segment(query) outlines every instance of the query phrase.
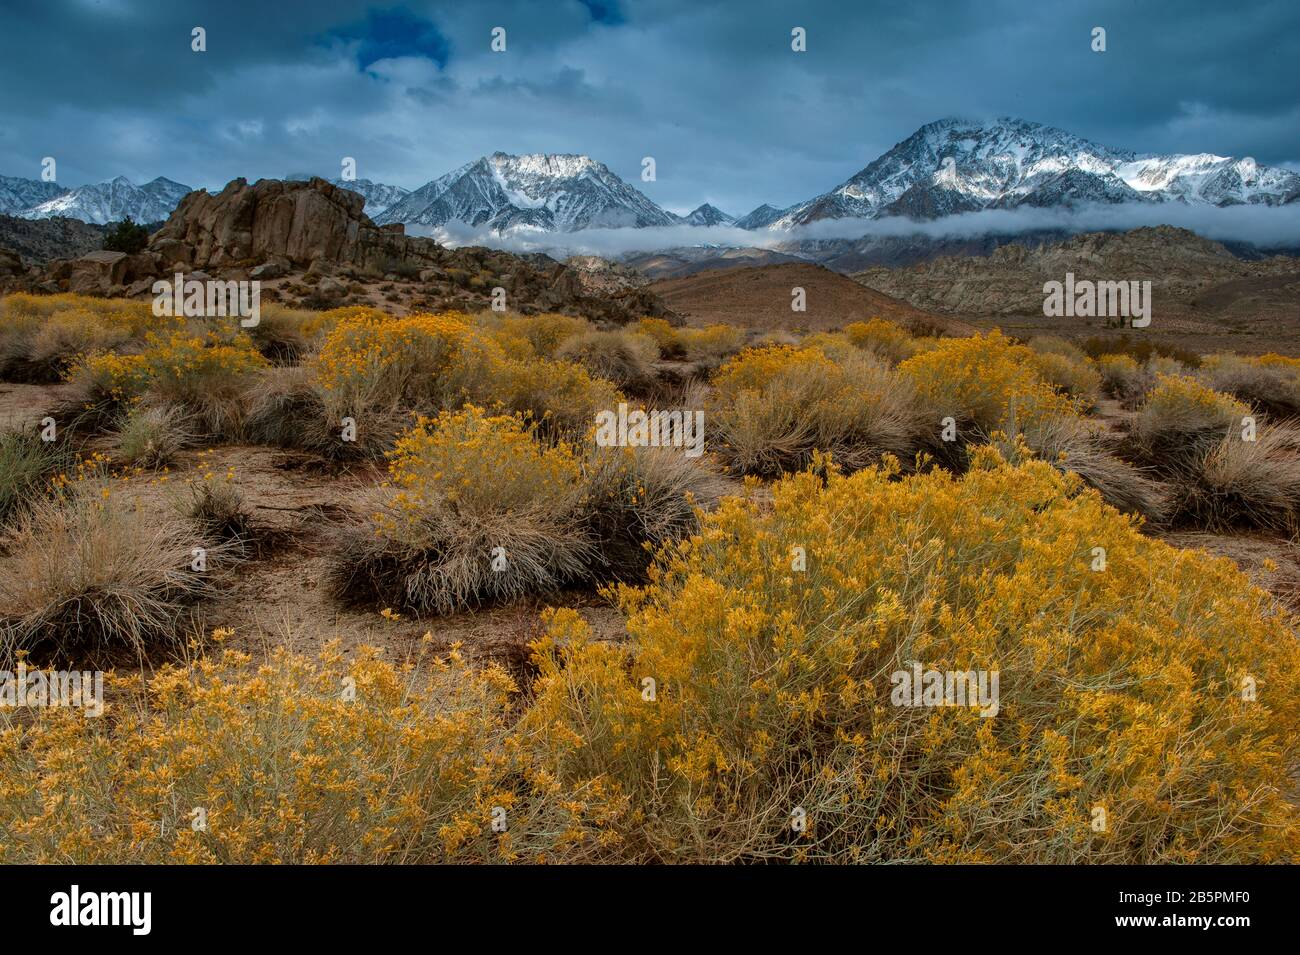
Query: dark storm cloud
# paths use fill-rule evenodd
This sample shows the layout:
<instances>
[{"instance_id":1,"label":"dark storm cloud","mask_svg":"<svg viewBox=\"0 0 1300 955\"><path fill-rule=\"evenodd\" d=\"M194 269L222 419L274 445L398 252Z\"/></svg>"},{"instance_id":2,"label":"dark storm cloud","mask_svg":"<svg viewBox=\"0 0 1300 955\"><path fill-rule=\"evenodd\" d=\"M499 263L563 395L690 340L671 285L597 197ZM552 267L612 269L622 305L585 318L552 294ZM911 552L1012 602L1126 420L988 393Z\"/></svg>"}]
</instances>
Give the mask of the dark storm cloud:
<instances>
[{"instance_id":1,"label":"dark storm cloud","mask_svg":"<svg viewBox=\"0 0 1300 955\"><path fill-rule=\"evenodd\" d=\"M705 201L737 215L762 202L785 206L835 186L924 123L947 115L1014 116L1049 123L1106 144L1138 150L1252 155L1261 163L1300 166L1300 3L1202 0L1059 2L952 0L701 3L696 0L585 0L358 4L352 0L283 4L234 0L212 4L134 0L7 0L0 37L0 174L37 176L41 156L58 157L61 181L72 184L124 174L138 181L162 174L200 187L305 169L337 176L342 157L356 157L360 176L413 187L492 150L584 152L598 158L663 205L682 213ZM1107 52L1092 53L1089 32L1098 25L1107 31ZM494 26L507 30L507 52L495 54L488 46ZM190 52L192 27L207 29L208 52ZM658 181L639 181L643 156L656 157ZM790 50L790 30L807 29L808 52Z\"/></svg>"}]
</instances>

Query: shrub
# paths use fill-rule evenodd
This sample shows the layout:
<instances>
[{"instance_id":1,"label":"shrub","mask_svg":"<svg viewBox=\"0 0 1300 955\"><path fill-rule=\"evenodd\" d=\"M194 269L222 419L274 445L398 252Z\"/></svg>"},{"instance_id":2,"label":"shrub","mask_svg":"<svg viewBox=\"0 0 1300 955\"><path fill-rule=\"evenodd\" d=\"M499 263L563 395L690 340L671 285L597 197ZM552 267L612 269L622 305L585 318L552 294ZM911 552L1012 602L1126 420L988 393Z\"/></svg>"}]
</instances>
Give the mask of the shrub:
<instances>
[{"instance_id":1,"label":"shrub","mask_svg":"<svg viewBox=\"0 0 1300 955\"><path fill-rule=\"evenodd\" d=\"M695 362L706 368L716 368L728 357L741 351L745 344L746 336L742 329L728 325L714 325L704 328L684 328L676 329L676 335L687 360Z\"/></svg>"},{"instance_id":2,"label":"shrub","mask_svg":"<svg viewBox=\"0 0 1300 955\"><path fill-rule=\"evenodd\" d=\"M1208 388L1192 378L1183 376L1159 376L1156 385L1132 422L1130 436L1138 454L1156 464L1168 465L1193 458L1242 426L1242 419L1250 414L1250 408L1242 402Z\"/></svg>"},{"instance_id":3,"label":"shrub","mask_svg":"<svg viewBox=\"0 0 1300 955\"><path fill-rule=\"evenodd\" d=\"M856 347L870 352L886 362L895 365L912 356L915 352L912 337L907 330L892 322L874 318L866 322L855 322L845 326L844 333L850 342Z\"/></svg>"},{"instance_id":4,"label":"shrub","mask_svg":"<svg viewBox=\"0 0 1300 955\"><path fill-rule=\"evenodd\" d=\"M371 525L347 536L340 549L333 576L335 594L350 603L378 601L420 612L443 613L553 589L581 575L591 549L582 525L580 465L564 447L543 447L518 417L489 415L471 405L461 412L444 412L435 419L423 419L397 442L390 461L390 483L378 499Z\"/></svg>"},{"instance_id":5,"label":"shrub","mask_svg":"<svg viewBox=\"0 0 1300 955\"><path fill-rule=\"evenodd\" d=\"M561 344L574 336L593 331L593 327L586 319L554 313L548 313L532 316L504 315L488 311L476 320L488 332L489 336L499 343L510 357L518 359L537 358L553 358Z\"/></svg>"},{"instance_id":6,"label":"shrub","mask_svg":"<svg viewBox=\"0 0 1300 955\"><path fill-rule=\"evenodd\" d=\"M348 409L341 409L317 383L313 372L306 367L268 369L248 391L248 411L243 428L243 438L255 443L307 451L336 462L359 458L380 459L402 429L407 418L398 411L370 411L357 417ZM344 417L352 417L355 428L354 440L344 440Z\"/></svg>"},{"instance_id":7,"label":"shrub","mask_svg":"<svg viewBox=\"0 0 1300 955\"><path fill-rule=\"evenodd\" d=\"M654 363L660 350L654 340L648 336L623 330L615 331L592 331L580 333L565 340L555 351L555 358L580 364L592 375L608 380L620 388L637 392L644 392L655 380Z\"/></svg>"},{"instance_id":8,"label":"shrub","mask_svg":"<svg viewBox=\"0 0 1300 955\"><path fill-rule=\"evenodd\" d=\"M456 651L444 659L424 657L411 668L396 667L363 648L349 664L332 645L316 661L277 648L261 666L233 650L181 667L166 666L150 678L146 695L120 687L112 719L85 719L65 709L41 708L27 721L0 709L0 756L8 770L0 795L0 861L8 863L336 863L508 861L532 849L522 832L564 832L564 814L534 824L499 781L513 683L498 668L474 669ZM490 826L493 806L510 806L510 832L498 836ZM189 812L194 805L206 808L208 827L195 832ZM355 699L344 699L345 679L356 688Z\"/></svg>"},{"instance_id":9,"label":"shrub","mask_svg":"<svg viewBox=\"0 0 1300 955\"><path fill-rule=\"evenodd\" d=\"M1214 390L1233 395L1261 411L1272 415L1287 416L1300 414L1300 366L1277 361L1243 357L1234 355L1215 355L1204 360L1197 374L1199 380Z\"/></svg>"},{"instance_id":10,"label":"shrub","mask_svg":"<svg viewBox=\"0 0 1300 955\"><path fill-rule=\"evenodd\" d=\"M883 453L910 454L918 445L917 433L921 422L910 383L872 357L859 352L839 362L814 348L771 347L747 350L721 368L714 379L716 392L707 413L713 451L737 473L769 476L806 467L817 452L828 452L846 469L856 469L879 460Z\"/></svg>"},{"instance_id":11,"label":"shrub","mask_svg":"<svg viewBox=\"0 0 1300 955\"><path fill-rule=\"evenodd\" d=\"M470 333L469 325L455 315L417 315L398 320L365 313L341 318L328 334L312 365L334 409L359 416L362 411L407 408L433 411L447 406L451 399L448 377Z\"/></svg>"},{"instance_id":12,"label":"shrub","mask_svg":"<svg viewBox=\"0 0 1300 955\"><path fill-rule=\"evenodd\" d=\"M1143 368L1130 356L1123 354L1103 354L1096 359L1096 365L1101 381L1101 386L1104 393L1121 402L1124 407L1135 408L1154 384L1154 377Z\"/></svg>"},{"instance_id":13,"label":"shrub","mask_svg":"<svg viewBox=\"0 0 1300 955\"><path fill-rule=\"evenodd\" d=\"M356 313L356 309L341 309L325 312L289 308L275 303L269 303L261 307L258 324L246 330L260 353L272 363L284 365L297 363L316 350L331 327L341 317L338 313Z\"/></svg>"},{"instance_id":14,"label":"shrub","mask_svg":"<svg viewBox=\"0 0 1300 955\"><path fill-rule=\"evenodd\" d=\"M132 402L149 397L152 401L176 405L204 435L229 437L237 433L244 414L247 389L267 363L247 338L239 334L227 341L214 334L201 338L180 332L165 340L150 334L147 348L138 356L103 352L84 356L69 370L68 379L73 389L72 408L93 423L103 423L125 409Z\"/></svg>"},{"instance_id":15,"label":"shrub","mask_svg":"<svg viewBox=\"0 0 1300 955\"><path fill-rule=\"evenodd\" d=\"M0 379L36 383L55 383L79 355L93 351L141 346L148 331L161 325L178 326L184 319L153 319L149 303L118 299L102 299L72 294L40 296L17 293L0 299Z\"/></svg>"},{"instance_id":16,"label":"shrub","mask_svg":"<svg viewBox=\"0 0 1300 955\"><path fill-rule=\"evenodd\" d=\"M114 224L105 235L103 250L134 254L143 250L148 243L149 235L147 229L142 225L135 223L130 216L126 216L123 220Z\"/></svg>"},{"instance_id":17,"label":"shrub","mask_svg":"<svg viewBox=\"0 0 1300 955\"><path fill-rule=\"evenodd\" d=\"M1089 363L1086 358L1076 358L1056 352L1037 352L1035 358L1035 369L1041 377L1061 393L1076 400L1077 405L1083 410L1092 409L1101 391L1101 376Z\"/></svg>"},{"instance_id":18,"label":"shrub","mask_svg":"<svg viewBox=\"0 0 1300 955\"><path fill-rule=\"evenodd\" d=\"M519 731L561 790L586 793L585 846L629 862L776 861L1079 863L1260 862L1292 860L1300 845L1297 810L1288 798L1300 756L1300 654L1289 619L1230 562L1142 536L1131 522L1040 461L1010 467L983 449L961 480L937 470L900 479L890 467L849 475L804 473L776 483L770 508L732 497L706 519L701 535L663 555L646 589L621 592L632 648L593 643L574 611L557 612L539 652L537 696ZM914 663L928 670L999 671L998 713L985 719L971 708L894 705L891 674L912 671ZM1266 690L1253 703L1241 700L1246 675ZM806 547L806 571L790 569L794 546ZM1106 572L1092 570L1098 546L1107 551ZM1105 832L1091 829L1096 806L1105 811ZM646 677L656 681L655 703L642 697ZM807 826L795 832L790 819L801 808Z\"/></svg>"},{"instance_id":19,"label":"shrub","mask_svg":"<svg viewBox=\"0 0 1300 955\"><path fill-rule=\"evenodd\" d=\"M114 457L120 464L149 469L162 468L172 463L179 452L195 441L183 410L173 405L163 404L135 404L128 409L113 439L116 448Z\"/></svg>"},{"instance_id":20,"label":"shrub","mask_svg":"<svg viewBox=\"0 0 1300 955\"><path fill-rule=\"evenodd\" d=\"M1292 534L1300 527L1300 459L1284 434L1274 429L1265 429L1251 442L1233 434L1202 450L1173 472L1173 516L1175 520L1216 531L1238 528L1256 528Z\"/></svg>"},{"instance_id":21,"label":"shrub","mask_svg":"<svg viewBox=\"0 0 1300 955\"><path fill-rule=\"evenodd\" d=\"M951 417L960 425L972 426L982 437L1006 429L1013 413L1022 424L1039 417L1072 413L1074 404L1059 394L1040 373L1037 354L1026 346L1014 344L997 330L986 335L940 340L933 346L900 364L899 372L912 383L934 423L933 428L937 435L942 418Z\"/></svg>"},{"instance_id":22,"label":"shrub","mask_svg":"<svg viewBox=\"0 0 1300 955\"><path fill-rule=\"evenodd\" d=\"M20 515L0 545L0 657L11 660L17 651L31 651L40 658L65 659L72 654L111 659L130 657L142 662L154 649L173 651L184 645L184 629L192 604L209 593L220 548L197 539L181 520L154 513L143 515L122 499L111 481L91 475L71 485L59 498L38 501ZM206 572L191 570L194 546L207 546Z\"/></svg>"},{"instance_id":23,"label":"shrub","mask_svg":"<svg viewBox=\"0 0 1300 955\"><path fill-rule=\"evenodd\" d=\"M480 363L481 372L473 375L466 374L467 383L465 390L471 400L492 410L521 416L535 423L544 437L561 437L573 441L592 427L598 411L616 408L623 396L612 383L592 376L580 365L560 360L497 360L488 354Z\"/></svg>"},{"instance_id":24,"label":"shrub","mask_svg":"<svg viewBox=\"0 0 1300 955\"><path fill-rule=\"evenodd\" d=\"M643 317L638 322L636 327L642 333L653 339L659 347L661 358L675 360L686 358L686 350L677 330L668 321L658 318Z\"/></svg>"},{"instance_id":25,"label":"shrub","mask_svg":"<svg viewBox=\"0 0 1300 955\"><path fill-rule=\"evenodd\" d=\"M1135 514L1152 521L1162 521L1168 513L1168 493L1163 485L1152 477L1152 470L1135 467L1108 450L1100 424L1075 415L1063 414L1035 418L1019 429L1014 437L998 434L994 443L1008 460L1022 461L1024 449L1061 471L1077 474L1088 485L1096 489L1106 503L1123 512Z\"/></svg>"},{"instance_id":26,"label":"shrub","mask_svg":"<svg viewBox=\"0 0 1300 955\"><path fill-rule=\"evenodd\" d=\"M646 447L596 448L585 463L587 521L594 541L593 577L631 581L642 579L654 551L668 542L688 537L698 529L698 511L715 508L727 488L725 481L697 459L688 458L681 449Z\"/></svg>"},{"instance_id":27,"label":"shrub","mask_svg":"<svg viewBox=\"0 0 1300 955\"><path fill-rule=\"evenodd\" d=\"M0 432L0 525L4 524L26 507L36 502L49 490L50 481L68 468L71 463L71 454L66 444L60 441L46 442L36 429L8 429Z\"/></svg>"}]
</instances>

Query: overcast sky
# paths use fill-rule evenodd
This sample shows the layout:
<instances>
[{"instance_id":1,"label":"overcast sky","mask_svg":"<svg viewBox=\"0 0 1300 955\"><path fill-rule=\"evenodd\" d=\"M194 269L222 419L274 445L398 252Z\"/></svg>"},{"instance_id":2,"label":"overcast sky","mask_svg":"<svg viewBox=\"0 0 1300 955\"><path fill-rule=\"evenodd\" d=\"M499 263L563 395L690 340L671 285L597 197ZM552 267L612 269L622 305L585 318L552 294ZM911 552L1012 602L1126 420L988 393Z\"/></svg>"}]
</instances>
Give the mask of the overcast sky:
<instances>
[{"instance_id":1,"label":"overcast sky","mask_svg":"<svg viewBox=\"0 0 1300 955\"><path fill-rule=\"evenodd\" d=\"M737 215L765 202L781 208L833 188L924 123L946 116L1014 116L1055 125L1104 144L1141 151L1212 152L1300 169L1300 5L1296 0L1021 0L889 0L707 3L700 0L488 0L368 5L354 1L188 3L181 0L0 0L0 174L39 177L42 156L56 157L60 183L73 186L122 174L139 184L160 174L198 188L307 171L338 177L343 156L356 157L358 176L413 188L489 152L586 152L666 207L681 214L706 201ZM658 181L640 182L641 158L656 157ZM807 53L791 51L791 28L807 30ZM1107 29L1107 52L1089 49L1094 26ZM207 52L191 52L191 29L206 29ZM506 30L506 52L490 50L492 28Z\"/></svg>"}]
</instances>

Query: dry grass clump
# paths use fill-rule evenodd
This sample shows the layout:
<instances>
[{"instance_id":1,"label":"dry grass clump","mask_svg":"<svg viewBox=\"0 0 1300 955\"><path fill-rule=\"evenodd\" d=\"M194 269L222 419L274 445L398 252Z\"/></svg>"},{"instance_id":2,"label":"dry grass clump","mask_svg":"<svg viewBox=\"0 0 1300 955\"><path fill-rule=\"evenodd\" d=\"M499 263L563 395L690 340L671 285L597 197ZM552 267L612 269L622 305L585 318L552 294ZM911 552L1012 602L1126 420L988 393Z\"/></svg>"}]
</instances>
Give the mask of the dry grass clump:
<instances>
[{"instance_id":1,"label":"dry grass clump","mask_svg":"<svg viewBox=\"0 0 1300 955\"><path fill-rule=\"evenodd\" d=\"M728 489L726 481L700 460L688 457L682 449L646 447L624 448L596 448L585 462L585 505L594 548L591 575L602 580L641 581L654 551L668 542L690 536L699 528L699 512L714 509Z\"/></svg>"},{"instance_id":2,"label":"dry grass clump","mask_svg":"<svg viewBox=\"0 0 1300 955\"><path fill-rule=\"evenodd\" d=\"M423 613L443 613L552 590L581 576L592 550L584 525L580 464L564 446L544 447L518 417L488 415L472 405L459 412L444 412L434 419L420 419L415 428L399 439L391 455L390 480L377 499L372 520L342 541L333 576L334 594L350 603L379 602Z\"/></svg>"},{"instance_id":3,"label":"dry grass clump","mask_svg":"<svg viewBox=\"0 0 1300 955\"><path fill-rule=\"evenodd\" d=\"M1184 376L1161 376L1131 423L1130 438L1136 454L1155 465L1170 466L1192 459L1230 434L1237 434L1243 426L1243 419L1251 414L1250 407L1238 400L1209 388L1192 378Z\"/></svg>"},{"instance_id":4,"label":"dry grass clump","mask_svg":"<svg viewBox=\"0 0 1300 955\"><path fill-rule=\"evenodd\" d=\"M253 536L252 517L243 494L234 483L234 475L231 471L222 476L207 472L202 479L189 483L188 498L182 503L182 514L195 525L203 539L242 545L250 541Z\"/></svg>"},{"instance_id":5,"label":"dry grass clump","mask_svg":"<svg viewBox=\"0 0 1300 955\"><path fill-rule=\"evenodd\" d=\"M904 328L892 322L876 318L864 322L856 322L846 325L843 331L848 340L856 347L869 352L892 365L896 365L915 354L916 349L912 335Z\"/></svg>"},{"instance_id":6,"label":"dry grass clump","mask_svg":"<svg viewBox=\"0 0 1300 955\"><path fill-rule=\"evenodd\" d=\"M1131 409L1137 407L1154 384L1154 377L1131 356L1124 354L1104 354L1095 359L1096 367L1101 379L1101 387L1104 394L1119 401L1123 407Z\"/></svg>"},{"instance_id":7,"label":"dry grass clump","mask_svg":"<svg viewBox=\"0 0 1300 955\"><path fill-rule=\"evenodd\" d=\"M1232 395L1265 413L1281 417L1300 415L1300 366L1275 360L1277 356L1266 356L1262 359L1231 355L1214 355L1205 359L1197 373L1197 379L1217 391Z\"/></svg>"},{"instance_id":8,"label":"dry grass clump","mask_svg":"<svg viewBox=\"0 0 1300 955\"><path fill-rule=\"evenodd\" d=\"M185 412L175 405L137 403L127 409L112 439L115 445L114 460L120 464L146 469L156 469L165 467L172 463L181 450L193 444L196 440Z\"/></svg>"},{"instance_id":9,"label":"dry grass clump","mask_svg":"<svg viewBox=\"0 0 1300 955\"><path fill-rule=\"evenodd\" d=\"M50 489L50 482L72 466L72 453L64 441L44 441L39 429L15 429L0 430L0 526L8 521L25 507L43 497Z\"/></svg>"},{"instance_id":10,"label":"dry grass clump","mask_svg":"<svg viewBox=\"0 0 1300 955\"><path fill-rule=\"evenodd\" d=\"M1251 441L1242 440L1240 435L1233 434L1200 451L1173 471L1173 518L1178 521L1217 532L1237 528L1256 528L1294 535L1300 528L1300 457L1288 436L1280 430L1264 429Z\"/></svg>"},{"instance_id":11,"label":"dry grass clump","mask_svg":"<svg viewBox=\"0 0 1300 955\"><path fill-rule=\"evenodd\" d=\"M714 377L715 392L705 415L710 447L733 472L766 477L806 467L817 452L829 452L838 463L851 471L875 462L886 452L909 457L916 448L922 421L911 384L872 356L857 351L838 362L817 348L777 347L750 349L724 365Z\"/></svg>"},{"instance_id":12,"label":"dry grass clump","mask_svg":"<svg viewBox=\"0 0 1300 955\"><path fill-rule=\"evenodd\" d=\"M16 293L0 298L0 380L40 383L56 383L80 355L90 352L142 346L146 333L169 327L178 328L185 322L182 318L154 318L150 303L121 299L107 299L71 294L44 296Z\"/></svg>"},{"instance_id":13,"label":"dry grass clump","mask_svg":"<svg viewBox=\"0 0 1300 955\"><path fill-rule=\"evenodd\" d=\"M580 333L565 340L555 351L556 358L582 365L591 375L611 381L621 389L635 393L642 393L652 386L656 378L654 363L659 355L659 348L654 339L644 334L622 329L615 331L589 331Z\"/></svg>"},{"instance_id":14,"label":"dry grass clump","mask_svg":"<svg viewBox=\"0 0 1300 955\"><path fill-rule=\"evenodd\" d=\"M17 651L30 651L39 659L131 657L142 660L159 648L169 652L183 646L190 608L210 591L220 547L199 539L179 516L140 512L125 502L111 480L90 478L76 482L58 497L33 502L0 538L0 657L11 660ZM195 547L206 547L206 571L192 570Z\"/></svg>"},{"instance_id":15,"label":"dry grass clump","mask_svg":"<svg viewBox=\"0 0 1300 955\"><path fill-rule=\"evenodd\" d=\"M1300 762L1300 651L1289 619L1229 561L1146 538L1125 518L1040 461L1010 467L985 448L960 480L940 470L901 478L893 468L799 474L776 483L771 506L728 498L694 539L662 556L646 589L622 591L631 647L595 643L574 611L556 612L541 652L537 696L519 727L539 774L582 796L587 817L574 834L605 860L629 862L829 862L1206 863L1286 861L1300 851L1300 816L1289 797ZM895 675L914 668L1000 674L996 716L969 706L916 706L895 696ZM1098 546L1107 551L1105 570L1093 570ZM1257 694L1243 700L1246 677Z\"/></svg>"}]
</instances>

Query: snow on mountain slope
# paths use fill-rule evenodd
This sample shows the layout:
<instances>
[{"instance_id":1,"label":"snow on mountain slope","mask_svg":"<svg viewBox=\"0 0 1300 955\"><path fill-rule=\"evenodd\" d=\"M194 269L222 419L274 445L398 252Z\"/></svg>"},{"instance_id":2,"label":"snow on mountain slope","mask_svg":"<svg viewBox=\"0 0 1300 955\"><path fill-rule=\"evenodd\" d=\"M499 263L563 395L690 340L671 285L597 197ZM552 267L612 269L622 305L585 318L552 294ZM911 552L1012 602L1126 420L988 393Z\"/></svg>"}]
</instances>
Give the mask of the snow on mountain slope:
<instances>
[{"instance_id":1,"label":"snow on mountain slope","mask_svg":"<svg viewBox=\"0 0 1300 955\"><path fill-rule=\"evenodd\" d=\"M1071 206L1084 202L1153 202L1174 201L1221 206L1238 203L1282 204L1300 197L1300 176L1285 170L1260 166L1252 159L1234 159L1209 155L1142 155L1097 144L1062 130L1029 121L1007 118L988 123L948 118L923 126L836 189L790 208L768 226L780 230L826 218L902 216L933 218L958 212L1021 206Z\"/></svg>"},{"instance_id":2,"label":"snow on mountain slope","mask_svg":"<svg viewBox=\"0 0 1300 955\"><path fill-rule=\"evenodd\" d=\"M767 204L763 204L736 220L734 224L739 228L750 229L757 229L768 225L772 222L781 217L783 210L779 209Z\"/></svg>"},{"instance_id":3,"label":"snow on mountain slope","mask_svg":"<svg viewBox=\"0 0 1300 955\"><path fill-rule=\"evenodd\" d=\"M27 209L60 196L67 191L64 187L54 182L18 177L0 176L0 213L12 215L17 215Z\"/></svg>"},{"instance_id":4,"label":"snow on mountain slope","mask_svg":"<svg viewBox=\"0 0 1300 955\"><path fill-rule=\"evenodd\" d=\"M734 224L736 220L731 216L723 212L710 204L704 203L681 220L684 224L703 227Z\"/></svg>"},{"instance_id":5,"label":"snow on mountain slope","mask_svg":"<svg viewBox=\"0 0 1300 955\"><path fill-rule=\"evenodd\" d=\"M527 230L569 232L589 228L641 227L672 225L681 221L615 175L606 166L585 156L566 154L532 154L516 156L498 152L465 165L417 189L374 218L381 224L396 222L437 227L455 221L500 232Z\"/></svg>"},{"instance_id":6,"label":"snow on mountain slope","mask_svg":"<svg viewBox=\"0 0 1300 955\"><path fill-rule=\"evenodd\" d=\"M17 213L23 218L38 219L66 216L90 223L103 224L120 220L127 216L140 223L156 222L166 219L189 191L191 187L160 177L138 188L122 175L108 182L87 185L72 189Z\"/></svg>"},{"instance_id":7,"label":"snow on mountain slope","mask_svg":"<svg viewBox=\"0 0 1300 955\"><path fill-rule=\"evenodd\" d=\"M400 187L365 179L346 180L337 178L329 181L338 187L359 193L366 199L363 212L373 220L380 216L389 208L410 194L410 190Z\"/></svg>"}]
</instances>

